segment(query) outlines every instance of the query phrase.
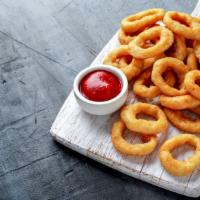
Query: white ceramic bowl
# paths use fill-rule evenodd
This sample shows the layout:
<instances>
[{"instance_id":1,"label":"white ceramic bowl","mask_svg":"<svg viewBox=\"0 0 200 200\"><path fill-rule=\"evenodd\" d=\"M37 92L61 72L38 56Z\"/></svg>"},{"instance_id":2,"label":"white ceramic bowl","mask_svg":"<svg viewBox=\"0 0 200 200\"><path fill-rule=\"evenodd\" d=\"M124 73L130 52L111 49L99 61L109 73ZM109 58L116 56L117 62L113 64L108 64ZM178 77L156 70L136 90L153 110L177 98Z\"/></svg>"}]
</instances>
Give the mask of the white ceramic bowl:
<instances>
[{"instance_id":1,"label":"white ceramic bowl","mask_svg":"<svg viewBox=\"0 0 200 200\"><path fill-rule=\"evenodd\" d=\"M73 86L74 94L78 103L83 110L91 114L98 115L105 115L110 114L118 110L125 102L127 98L128 92L128 82L126 77L122 71L112 66L99 64L99 65L94 66L86 68L80 72L79 73L75 78ZM112 99L107 101L99 102L89 100L82 95L79 89L79 85L82 78L86 76L89 73L98 70L103 70L108 71L112 73L118 77L122 84L122 88L120 93L115 97Z\"/></svg>"}]
</instances>

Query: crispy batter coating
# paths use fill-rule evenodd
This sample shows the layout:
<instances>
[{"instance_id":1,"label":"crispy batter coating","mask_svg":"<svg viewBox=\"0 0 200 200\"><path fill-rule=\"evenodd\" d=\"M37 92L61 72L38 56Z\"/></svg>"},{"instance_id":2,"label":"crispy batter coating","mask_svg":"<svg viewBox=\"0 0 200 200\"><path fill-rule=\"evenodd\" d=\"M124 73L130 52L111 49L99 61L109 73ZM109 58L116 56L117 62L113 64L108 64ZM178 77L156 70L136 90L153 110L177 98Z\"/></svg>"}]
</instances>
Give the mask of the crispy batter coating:
<instances>
[{"instance_id":1,"label":"crispy batter coating","mask_svg":"<svg viewBox=\"0 0 200 200\"><path fill-rule=\"evenodd\" d=\"M130 63L126 65L121 67L119 64L119 60L124 57L130 56L130 54L128 50L128 46L127 45L123 45L119 47L118 47L108 54L103 63L108 65L112 65L113 66L121 69L124 73L129 81L134 77L138 75L141 72L143 64L143 61L139 59L136 59L131 56L131 61Z\"/></svg>"},{"instance_id":2,"label":"crispy batter coating","mask_svg":"<svg viewBox=\"0 0 200 200\"><path fill-rule=\"evenodd\" d=\"M166 130L168 126L168 122L164 112L158 107L158 106L140 102L138 103L132 104L124 107L121 112L121 118L124 122L129 130L148 135L155 135ZM138 120L137 115L142 113L153 117L156 119L155 121L151 120L143 119L139 119Z\"/></svg>"},{"instance_id":3,"label":"crispy batter coating","mask_svg":"<svg viewBox=\"0 0 200 200\"><path fill-rule=\"evenodd\" d=\"M147 136L143 135L141 136L143 141L145 140L147 142L140 144L132 144L126 141L123 137L126 127L123 121L122 122L121 120L114 123L112 129L112 142L116 149L120 152L126 155L135 155L142 156L150 154L155 148L157 144L157 140L156 136Z\"/></svg>"},{"instance_id":4,"label":"crispy batter coating","mask_svg":"<svg viewBox=\"0 0 200 200\"><path fill-rule=\"evenodd\" d=\"M175 176L185 176L193 172L200 164L200 139L196 136L189 134L180 134L182 135L178 135L166 141L165 142L161 147L159 157L160 155L160 160L165 169L171 174ZM188 144L194 147L195 149L195 151L193 155L187 159L182 161L183 160L177 160L174 158L173 157L171 153L174 149L184 144Z\"/></svg>"},{"instance_id":5,"label":"crispy batter coating","mask_svg":"<svg viewBox=\"0 0 200 200\"><path fill-rule=\"evenodd\" d=\"M164 27L158 26L157 27L153 27L144 31L134 38L128 45L130 54L135 57L140 59L151 58L159 55L165 52L172 44L174 40L174 38L173 33L168 29ZM148 48L145 47L145 43L150 40L155 40L156 38L157 40L154 45Z\"/></svg>"}]
</instances>

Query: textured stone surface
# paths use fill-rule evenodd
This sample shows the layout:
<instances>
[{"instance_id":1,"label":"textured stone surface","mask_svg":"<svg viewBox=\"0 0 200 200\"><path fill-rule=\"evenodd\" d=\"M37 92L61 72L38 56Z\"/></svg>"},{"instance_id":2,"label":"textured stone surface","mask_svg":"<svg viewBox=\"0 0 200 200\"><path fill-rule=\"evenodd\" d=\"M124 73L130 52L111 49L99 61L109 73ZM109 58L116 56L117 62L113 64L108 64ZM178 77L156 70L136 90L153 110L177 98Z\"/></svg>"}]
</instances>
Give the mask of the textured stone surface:
<instances>
[{"instance_id":1,"label":"textured stone surface","mask_svg":"<svg viewBox=\"0 0 200 200\"><path fill-rule=\"evenodd\" d=\"M163 7L167 9L191 12L197 1L187 1L157 0L149 1L143 0L137 1L107 0L91 0L85 1L77 0L71 1L57 0L0 0L0 19L1 23L0 30L0 199L101 199L128 199L132 198L141 199L188 199L137 180L112 170L55 143L49 133L51 125L60 107L71 90L73 79L79 70L89 65L101 49L116 31L119 26L120 19L130 13L152 7Z\"/></svg>"}]
</instances>

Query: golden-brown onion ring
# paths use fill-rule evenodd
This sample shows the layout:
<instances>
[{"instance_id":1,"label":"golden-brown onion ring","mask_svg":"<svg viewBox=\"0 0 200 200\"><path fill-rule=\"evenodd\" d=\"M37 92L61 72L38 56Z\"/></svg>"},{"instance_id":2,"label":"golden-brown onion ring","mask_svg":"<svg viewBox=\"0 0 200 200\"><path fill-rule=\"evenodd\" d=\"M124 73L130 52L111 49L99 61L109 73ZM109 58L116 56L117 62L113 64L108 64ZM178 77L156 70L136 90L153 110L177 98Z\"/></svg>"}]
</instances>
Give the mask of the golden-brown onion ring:
<instances>
[{"instance_id":1,"label":"golden-brown onion ring","mask_svg":"<svg viewBox=\"0 0 200 200\"><path fill-rule=\"evenodd\" d=\"M132 144L127 142L123 137L126 127L123 121L118 121L114 123L112 129L112 142L116 149L120 152L126 155L135 155L142 156L150 154L155 148L157 144L157 140L156 136L143 136L141 137L145 137L145 141L147 138L147 142L142 144Z\"/></svg>"},{"instance_id":2,"label":"golden-brown onion ring","mask_svg":"<svg viewBox=\"0 0 200 200\"><path fill-rule=\"evenodd\" d=\"M133 58L132 59L131 63L126 66L122 67L119 66L119 60L124 57L129 56L130 56L127 45L121 45L121 46L115 49L111 52L108 54L103 63L106 64L114 66L121 69L124 73L126 76L128 80L130 80L134 77L138 75L141 71L143 63L142 60Z\"/></svg>"},{"instance_id":3,"label":"golden-brown onion ring","mask_svg":"<svg viewBox=\"0 0 200 200\"><path fill-rule=\"evenodd\" d=\"M166 55L170 57L174 57L178 59L183 61L185 58L187 54L187 51L184 37L174 34L174 42L170 48L165 52Z\"/></svg>"},{"instance_id":4,"label":"golden-brown onion ring","mask_svg":"<svg viewBox=\"0 0 200 200\"><path fill-rule=\"evenodd\" d=\"M133 15L128 16L122 20L121 25L124 31L129 32L135 32L156 23L157 21L162 20L164 15L164 11L163 9L155 8L156 9L151 9L140 12Z\"/></svg>"},{"instance_id":5,"label":"golden-brown onion ring","mask_svg":"<svg viewBox=\"0 0 200 200\"><path fill-rule=\"evenodd\" d=\"M185 77L184 83L185 87L189 93L198 99L200 99L200 86L195 82L199 80L200 80L200 71L198 70L193 70L189 72L188 72Z\"/></svg>"},{"instance_id":6,"label":"golden-brown onion ring","mask_svg":"<svg viewBox=\"0 0 200 200\"><path fill-rule=\"evenodd\" d=\"M173 31L175 33L189 39L200 40L200 23L193 17L188 14L180 12L171 11L167 11L165 15L163 21L169 29Z\"/></svg>"},{"instance_id":7,"label":"golden-brown onion ring","mask_svg":"<svg viewBox=\"0 0 200 200\"><path fill-rule=\"evenodd\" d=\"M151 76L153 83L159 87L163 94L170 96L180 96L186 94L186 91L182 84L180 89L175 88L167 84L163 77L162 76L165 71L170 69L176 72L179 79L181 83L183 82L185 75L187 71L188 70L186 65L181 61L175 58L170 57L167 57L160 59L155 62L153 67L152 76Z\"/></svg>"},{"instance_id":8,"label":"golden-brown onion ring","mask_svg":"<svg viewBox=\"0 0 200 200\"><path fill-rule=\"evenodd\" d=\"M173 110L165 108L164 107L164 111L167 116L167 117L171 122L174 126L183 131L194 133L199 133L200 131L200 119L193 120L186 116L184 114L181 110Z\"/></svg>"},{"instance_id":9,"label":"golden-brown onion ring","mask_svg":"<svg viewBox=\"0 0 200 200\"><path fill-rule=\"evenodd\" d=\"M173 96L173 97L162 95L159 97L160 104L165 107L176 110L180 110L185 109L192 108L196 107L200 105L200 100L197 99L189 94L185 94L187 95L177 96Z\"/></svg>"},{"instance_id":10,"label":"golden-brown onion ring","mask_svg":"<svg viewBox=\"0 0 200 200\"><path fill-rule=\"evenodd\" d=\"M189 134L180 134L182 135L178 135L166 141L165 142L161 147L159 157L160 155L160 160L165 169L171 174L175 176L185 176L193 172L200 164L200 139L196 136ZM176 148L184 144L188 144L194 147L195 147L195 151L193 155L187 159L182 161L183 160L177 160L174 158L173 157L171 152Z\"/></svg>"},{"instance_id":11,"label":"golden-brown onion ring","mask_svg":"<svg viewBox=\"0 0 200 200\"><path fill-rule=\"evenodd\" d=\"M174 40L173 33L168 29L164 27L158 26L148 29L141 33L132 40L128 45L130 54L135 57L140 59L151 58L159 55L166 51L172 44ZM146 41L150 40L155 40L156 38L160 38L159 39L156 43L156 44L151 47L147 48L145 48Z\"/></svg>"},{"instance_id":12,"label":"golden-brown onion ring","mask_svg":"<svg viewBox=\"0 0 200 200\"><path fill-rule=\"evenodd\" d=\"M124 122L126 125L126 127L130 130L148 135L154 135L166 130L168 126L168 122L166 117L164 113L158 106L145 103L139 103L132 104L124 107L121 112L121 118ZM143 113L151 116L157 119L156 120L156 121L151 120L139 119L138 120L137 116L139 113Z\"/></svg>"}]
</instances>

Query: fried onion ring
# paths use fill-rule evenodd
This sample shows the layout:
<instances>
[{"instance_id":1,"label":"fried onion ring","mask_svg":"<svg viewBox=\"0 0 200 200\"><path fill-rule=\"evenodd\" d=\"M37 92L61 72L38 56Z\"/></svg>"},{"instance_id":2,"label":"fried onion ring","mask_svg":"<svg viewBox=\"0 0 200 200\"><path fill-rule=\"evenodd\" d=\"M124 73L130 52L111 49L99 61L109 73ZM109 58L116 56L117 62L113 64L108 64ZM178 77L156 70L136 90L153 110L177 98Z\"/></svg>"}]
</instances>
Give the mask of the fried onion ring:
<instances>
[{"instance_id":1,"label":"fried onion ring","mask_svg":"<svg viewBox=\"0 0 200 200\"><path fill-rule=\"evenodd\" d=\"M103 63L106 64L114 66L121 69L124 73L126 76L128 80L130 80L134 77L138 75L141 71L143 64L142 60L133 58L132 59L130 63L130 64L127 65L122 67L119 66L119 60L124 57L130 56L127 45L121 45L121 46L115 49L107 55L107 56Z\"/></svg>"},{"instance_id":2,"label":"fried onion ring","mask_svg":"<svg viewBox=\"0 0 200 200\"><path fill-rule=\"evenodd\" d=\"M185 77L184 83L185 87L189 93L198 99L200 99L200 87L196 82L196 81L200 80L200 71L198 70L195 70L188 72Z\"/></svg>"},{"instance_id":3,"label":"fried onion ring","mask_svg":"<svg viewBox=\"0 0 200 200\"><path fill-rule=\"evenodd\" d=\"M200 100L199 100L192 96L188 94L186 94L186 95L170 97L170 96L161 95L159 98L160 104L165 107L176 110L180 110L184 109L193 108L200 105Z\"/></svg>"},{"instance_id":4,"label":"fried onion ring","mask_svg":"<svg viewBox=\"0 0 200 200\"><path fill-rule=\"evenodd\" d=\"M165 15L163 21L167 27L175 33L189 39L200 40L200 23L193 17L188 14L180 12L171 11L167 11Z\"/></svg>"},{"instance_id":5,"label":"fried onion ring","mask_svg":"<svg viewBox=\"0 0 200 200\"><path fill-rule=\"evenodd\" d=\"M185 58L187 54L187 51L184 37L177 35L174 34L174 42L170 48L165 52L166 55L170 57L174 57L178 59L183 61Z\"/></svg>"},{"instance_id":6,"label":"fried onion ring","mask_svg":"<svg viewBox=\"0 0 200 200\"><path fill-rule=\"evenodd\" d=\"M164 15L164 11L163 9L155 8L156 9L151 9L137 13L133 15L131 15L127 17L122 20L121 25L124 31L129 32L135 32L139 30L143 29L146 27L156 23L158 21L162 19L163 19Z\"/></svg>"},{"instance_id":7,"label":"fried onion ring","mask_svg":"<svg viewBox=\"0 0 200 200\"><path fill-rule=\"evenodd\" d=\"M154 85L146 86L146 83L151 81L151 69L143 72L135 82L133 86L133 92L138 96L143 98L147 98L151 100L155 97L159 95L161 93L160 88ZM165 76L166 82L170 85L174 85L175 81L175 79L172 73L168 72L167 72Z\"/></svg>"},{"instance_id":8,"label":"fried onion ring","mask_svg":"<svg viewBox=\"0 0 200 200\"><path fill-rule=\"evenodd\" d=\"M189 70L193 70L198 68L198 61L192 48L187 48L187 52L188 56L187 54L186 65L188 66Z\"/></svg>"},{"instance_id":9,"label":"fried onion ring","mask_svg":"<svg viewBox=\"0 0 200 200\"><path fill-rule=\"evenodd\" d=\"M182 84L181 85L180 89L177 89L173 87L168 85L162 76L165 71L171 69L176 72L178 77L179 77L180 83L182 83L183 82L185 74L186 74L187 70L187 66L181 61L175 58L169 57L165 57L167 58L164 58L157 60L154 64L151 78L152 78L153 83L159 87L163 94L170 96L180 96L186 94L186 91Z\"/></svg>"},{"instance_id":10,"label":"fried onion ring","mask_svg":"<svg viewBox=\"0 0 200 200\"><path fill-rule=\"evenodd\" d=\"M164 27L158 26L151 28L141 33L132 40L128 45L130 54L135 57L140 59L151 58L159 55L168 49L172 44L174 40L173 33L168 29ZM155 40L155 38L159 38L159 39L152 47L146 48L145 47L146 40L147 41Z\"/></svg>"},{"instance_id":11,"label":"fried onion ring","mask_svg":"<svg viewBox=\"0 0 200 200\"><path fill-rule=\"evenodd\" d=\"M142 156L150 154L155 148L157 144L157 140L156 136L142 136L143 141L148 141L142 144L132 144L127 142L123 137L126 127L123 121L118 121L114 123L112 129L112 142L116 149L120 152L126 155L135 155Z\"/></svg>"},{"instance_id":12,"label":"fried onion ring","mask_svg":"<svg viewBox=\"0 0 200 200\"><path fill-rule=\"evenodd\" d=\"M121 112L121 118L124 122L125 123L127 128L131 130L136 132L141 133L148 135L154 135L166 130L168 126L168 122L166 117L164 113L158 106L145 103L139 103L132 104L124 107ZM138 120L137 116L139 113L143 113L151 116L157 119L156 121L151 120L139 119Z\"/></svg>"},{"instance_id":13,"label":"fried onion ring","mask_svg":"<svg viewBox=\"0 0 200 200\"><path fill-rule=\"evenodd\" d=\"M200 165L200 139L196 136L189 134L181 134L183 135L178 135L166 141L165 142L161 147L159 157L160 155L160 160L165 169L170 173L175 176L185 176L191 173ZM182 161L183 160L177 160L174 158L173 157L171 153L174 149L184 144L188 144L194 147L195 147L195 151L193 155L187 159Z\"/></svg>"},{"instance_id":14,"label":"fried onion ring","mask_svg":"<svg viewBox=\"0 0 200 200\"><path fill-rule=\"evenodd\" d=\"M200 119L193 120L186 116L184 114L181 110L173 110L165 108L164 107L164 111L167 116L167 117L171 122L174 126L183 131L194 133L199 133L200 131Z\"/></svg>"}]
</instances>

